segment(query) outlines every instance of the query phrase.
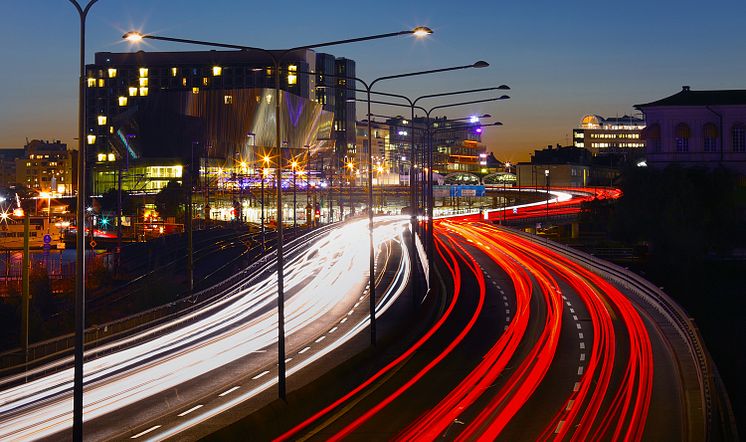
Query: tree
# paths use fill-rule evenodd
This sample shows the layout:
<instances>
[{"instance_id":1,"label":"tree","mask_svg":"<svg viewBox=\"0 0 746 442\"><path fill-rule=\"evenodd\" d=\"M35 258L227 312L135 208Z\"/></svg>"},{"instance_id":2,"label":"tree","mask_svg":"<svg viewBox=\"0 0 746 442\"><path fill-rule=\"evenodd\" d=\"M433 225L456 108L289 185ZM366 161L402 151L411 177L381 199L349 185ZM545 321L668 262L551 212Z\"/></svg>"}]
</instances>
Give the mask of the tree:
<instances>
[{"instance_id":1,"label":"tree","mask_svg":"<svg viewBox=\"0 0 746 442\"><path fill-rule=\"evenodd\" d=\"M116 214L117 207L118 191L112 188L102 194L101 198L99 200L103 212L112 213ZM136 209L133 199L126 190L122 190L122 215L131 215L135 213Z\"/></svg>"},{"instance_id":2,"label":"tree","mask_svg":"<svg viewBox=\"0 0 746 442\"><path fill-rule=\"evenodd\" d=\"M185 202L185 194L181 184L176 181L171 181L156 195L155 200L156 210L163 219L170 217L174 217L178 218L183 212L183 208L182 206Z\"/></svg>"}]
</instances>

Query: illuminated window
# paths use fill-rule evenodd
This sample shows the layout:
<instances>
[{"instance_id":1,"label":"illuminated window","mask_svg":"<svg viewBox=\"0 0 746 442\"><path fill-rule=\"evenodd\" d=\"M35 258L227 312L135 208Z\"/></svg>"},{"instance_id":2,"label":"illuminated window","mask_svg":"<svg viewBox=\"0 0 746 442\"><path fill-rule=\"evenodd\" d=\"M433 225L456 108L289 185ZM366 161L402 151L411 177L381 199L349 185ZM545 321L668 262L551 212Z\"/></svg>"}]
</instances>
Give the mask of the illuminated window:
<instances>
[{"instance_id":1,"label":"illuminated window","mask_svg":"<svg viewBox=\"0 0 746 442\"><path fill-rule=\"evenodd\" d=\"M193 87L192 89L192 93L194 94L198 94L199 92L199 88L197 87Z\"/></svg>"},{"instance_id":2,"label":"illuminated window","mask_svg":"<svg viewBox=\"0 0 746 442\"><path fill-rule=\"evenodd\" d=\"M287 79L288 81L288 85L292 85L297 84L297 66L295 65L289 65L288 67L288 71L289 71Z\"/></svg>"},{"instance_id":3,"label":"illuminated window","mask_svg":"<svg viewBox=\"0 0 746 442\"><path fill-rule=\"evenodd\" d=\"M115 161L116 159L115 154L113 153L109 153L107 156L107 160L111 162Z\"/></svg>"},{"instance_id":4,"label":"illuminated window","mask_svg":"<svg viewBox=\"0 0 746 442\"><path fill-rule=\"evenodd\" d=\"M173 77L177 76L178 70L178 68L176 67L172 67L171 70L171 74Z\"/></svg>"},{"instance_id":5,"label":"illuminated window","mask_svg":"<svg viewBox=\"0 0 746 442\"><path fill-rule=\"evenodd\" d=\"M139 68L139 76L142 77L147 77L148 75L148 68Z\"/></svg>"},{"instance_id":6,"label":"illuminated window","mask_svg":"<svg viewBox=\"0 0 746 442\"><path fill-rule=\"evenodd\" d=\"M129 87L128 92L129 92L129 96L136 96L138 91L137 87Z\"/></svg>"},{"instance_id":7,"label":"illuminated window","mask_svg":"<svg viewBox=\"0 0 746 442\"><path fill-rule=\"evenodd\" d=\"M109 133L112 134L114 133L114 128L113 126L109 126Z\"/></svg>"},{"instance_id":8,"label":"illuminated window","mask_svg":"<svg viewBox=\"0 0 746 442\"><path fill-rule=\"evenodd\" d=\"M139 78L139 86L142 87L147 87L148 85L148 78Z\"/></svg>"},{"instance_id":9,"label":"illuminated window","mask_svg":"<svg viewBox=\"0 0 746 442\"><path fill-rule=\"evenodd\" d=\"M186 77L182 77L182 86L186 86L187 84L187 79Z\"/></svg>"},{"instance_id":10,"label":"illuminated window","mask_svg":"<svg viewBox=\"0 0 746 442\"><path fill-rule=\"evenodd\" d=\"M87 86L90 87L95 87L96 85L96 79L94 78L88 78L87 81Z\"/></svg>"},{"instance_id":11,"label":"illuminated window","mask_svg":"<svg viewBox=\"0 0 746 442\"><path fill-rule=\"evenodd\" d=\"M222 73L222 67L218 66L213 66L212 68L212 72L213 76L220 76Z\"/></svg>"},{"instance_id":12,"label":"illuminated window","mask_svg":"<svg viewBox=\"0 0 746 442\"><path fill-rule=\"evenodd\" d=\"M103 115L99 115L97 118L98 124L100 126L106 125L107 123L107 117Z\"/></svg>"},{"instance_id":13,"label":"illuminated window","mask_svg":"<svg viewBox=\"0 0 746 442\"><path fill-rule=\"evenodd\" d=\"M98 82L98 87L103 88L105 85L105 80L103 79L99 79Z\"/></svg>"},{"instance_id":14,"label":"illuminated window","mask_svg":"<svg viewBox=\"0 0 746 442\"><path fill-rule=\"evenodd\" d=\"M117 75L117 69L113 68L109 68L108 71L108 77L111 78L115 78Z\"/></svg>"},{"instance_id":15,"label":"illuminated window","mask_svg":"<svg viewBox=\"0 0 746 442\"><path fill-rule=\"evenodd\" d=\"M225 95L224 98L224 104L232 104L233 102L233 97L230 95Z\"/></svg>"},{"instance_id":16,"label":"illuminated window","mask_svg":"<svg viewBox=\"0 0 746 442\"><path fill-rule=\"evenodd\" d=\"M204 77L203 76L202 83L204 86L208 86L208 77Z\"/></svg>"},{"instance_id":17,"label":"illuminated window","mask_svg":"<svg viewBox=\"0 0 746 442\"><path fill-rule=\"evenodd\" d=\"M96 140L96 135L87 135L87 140L88 144L95 144Z\"/></svg>"},{"instance_id":18,"label":"illuminated window","mask_svg":"<svg viewBox=\"0 0 746 442\"><path fill-rule=\"evenodd\" d=\"M140 96L144 96L143 97L148 95L148 87L141 87L140 86L139 91Z\"/></svg>"},{"instance_id":19,"label":"illuminated window","mask_svg":"<svg viewBox=\"0 0 746 442\"><path fill-rule=\"evenodd\" d=\"M122 96L118 97L118 102L119 106L127 106L127 104L128 100L126 96Z\"/></svg>"}]
</instances>

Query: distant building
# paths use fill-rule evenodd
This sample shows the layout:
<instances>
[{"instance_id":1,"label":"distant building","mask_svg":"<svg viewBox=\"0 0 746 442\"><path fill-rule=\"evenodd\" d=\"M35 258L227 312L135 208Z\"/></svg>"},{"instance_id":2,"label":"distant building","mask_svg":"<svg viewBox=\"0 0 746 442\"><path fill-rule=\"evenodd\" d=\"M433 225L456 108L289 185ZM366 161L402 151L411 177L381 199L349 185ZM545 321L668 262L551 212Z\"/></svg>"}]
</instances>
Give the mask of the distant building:
<instances>
[{"instance_id":1,"label":"distant building","mask_svg":"<svg viewBox=\"0 0 746 442\"><path fill-rule=\"evenodd\" d=\"M594 157L589 150L573 146L558 146L554 147L550 145L545 149L535 151L530 162L521 162L516 165L517 184L521 187L545 187L547 183L547 170L549 179L549 185L553 187L582 187L599 185L604 186L610 186L618 175L616 164L605 163L605 157Z\"/></svg>"},{"instance_id":2,"label":"distant building","mask_svg":"<svg viewBox=\"0 0 746 442\"><path fill-rule=\"evenodd\" d=\"M400 181L399 172L395 166L396 162L396 150L390 142L390 126L384 123L375 121L371 121L371 127L373 144L372 155L374 172L373 177L374 185L399 185ZM356 164L366 166L368 159L368 120L364 120L356 122L357 128L356 149L357 155L349 158L353 160Z\"/></svg>"},{"instance_id":3,"label":"distant building","mask_svg":"<svg viewBox=\"0 0 746 442\"><path fill-rule=\"evenodd\" d=\"M573 147L588 149L593 155L616 154L630 153L634 155L644 154L645 142L640 134L645 127L645 120L626 115L622 117L604 118L597 115L586 115L582 119L578 128L573 129Z\"/></svg>"},{"instance_id":4,"label":"distant building","mask_svg":"<svg viewBox=\"0 0 746 442\"><path fill-rule=\"evenodd\" d=\"M0 149L0 188L4 189L17 184L17 159L25 158L25 151L22 147L18 149Z\"/></svg>"},{"instance_id":5,"label":"distant building","mask_svg":"<svg viewBox=\"0 0 746 442\"><path fill-rule=\"evenodd\" d=\"M722 166L746 176L746 90L726 90L694 91L684 85L681 91L668 97L652 102L635 106L645 114L648 125L643 134L647 142L647 165L653 167L664 167L670 164L678 164L686 166L700 166L710 168Z\"/></svg>"},{"instance_id":6,"label":"distant building","mask_svg":"<svg viewBox=\"0 0 746 442\"><path fill-rule=\"evenodd\" d=\"M24 157L16 159L16 182L38 192L47 192L69 195L74 193L77 173L77 151L69 151L66 144L62 143L58 140L53 142L37 140L33 140L24 147Z\"/></svg>"}]
</instances>

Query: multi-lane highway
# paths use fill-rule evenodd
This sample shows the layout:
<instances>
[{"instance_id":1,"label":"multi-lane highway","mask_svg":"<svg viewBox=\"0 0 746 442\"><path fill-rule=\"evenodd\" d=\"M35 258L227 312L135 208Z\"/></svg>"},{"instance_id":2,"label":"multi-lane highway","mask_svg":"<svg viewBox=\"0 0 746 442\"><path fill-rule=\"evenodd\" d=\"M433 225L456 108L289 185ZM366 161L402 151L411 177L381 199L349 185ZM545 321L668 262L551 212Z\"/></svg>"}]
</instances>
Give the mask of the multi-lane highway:
<instances>
[{"instance_id":1,"label":"multi-lane highway","mask_svg":"<svg viewBox=\"0 0 746 442\"><path fill-rule=\"evenodd\" d=\"M333 403L321 405L316 413L290 426L277 440L302 438L339 440L344 438L369 439L430 440L438 439L569 440L697 440L704 436L704 413L696 386L680 369L690 364L685 353L673 351L681 342L673 342L647 307L597 273L538 241L486 223L442 220L437 223L437 246L445 281L442 313L423 336L390 363Z\"/></svg>"},{"instance_id":2,"label":"multi-lane highway","mask_svg":"<svg viewBox=\"0 0 746 442\"><path fill-rule=\"evenodd\" d=\"M85 367L84 415L86 422L86 438L90 440L156 438L174 436L240 403L244 403L276 383L276 342L277 338L276 283L272 261L268 260L252 277L226 291L222 297L205 308L176 319L177 324L163 324L132 336L120 341L90 350ZM286 302L287 357L288 375L292 376L349 340L367 327L367 240L367 220L358 220L330 229L325 235L298 241L288 250L285 274ZM62 359L17 376L0 380L0 439L13 440L46 438L67 440L72 419L72 370L65 367L68 362ZM378 314L385 311L402 292L411 270L401 237L406 220L389 216L377 222L375 236L381 270L396 275L378 288ZM26 376L34 379L24 383Z\"/></svg>"}]
</instances>

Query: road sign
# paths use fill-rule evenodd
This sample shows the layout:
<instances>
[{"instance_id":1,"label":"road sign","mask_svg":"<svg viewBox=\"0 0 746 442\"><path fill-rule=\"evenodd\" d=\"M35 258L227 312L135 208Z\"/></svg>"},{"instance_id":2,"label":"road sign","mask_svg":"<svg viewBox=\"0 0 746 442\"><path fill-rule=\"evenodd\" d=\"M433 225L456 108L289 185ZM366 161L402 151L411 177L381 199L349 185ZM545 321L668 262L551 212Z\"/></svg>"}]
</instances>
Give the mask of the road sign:
<instances>
[{"instance_id":1,"label":"road sign","mask_svg":"<svg viewBox=\"0 0 746 442\"><path fill-rule=\"evenodd\" d=\"M46 234L43 237L43 243L46 245L50 244L52 239L51 236L52 235Z\"/></svg>"},{"instance_id":2,"label":"road sign","mask_svg":"<svg viewBox=\"0 0 746 442\"><path fill-rule=\"evenodd\" d=\"M91 240L89 244L92 249L96 247L97 244L95 240Z\"/></svg>"}]
</instances>

